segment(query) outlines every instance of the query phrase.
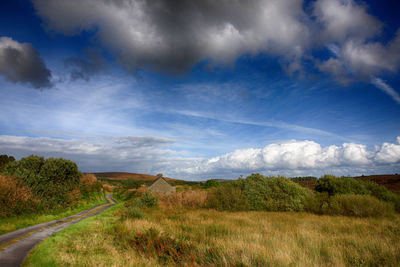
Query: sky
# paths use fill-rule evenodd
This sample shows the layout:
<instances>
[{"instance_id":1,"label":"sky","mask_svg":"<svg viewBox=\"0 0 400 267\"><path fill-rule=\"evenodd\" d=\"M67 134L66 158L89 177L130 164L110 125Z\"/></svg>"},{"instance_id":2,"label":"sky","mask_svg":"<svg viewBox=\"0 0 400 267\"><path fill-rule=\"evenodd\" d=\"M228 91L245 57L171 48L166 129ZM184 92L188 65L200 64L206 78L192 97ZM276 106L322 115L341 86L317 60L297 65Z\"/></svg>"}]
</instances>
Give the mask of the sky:
<instances>
[{"instance_id":1,"label":"sky","mask_svg":"<svg viewBox=\"0 0 400 267\"><path fill-rule=\"evenodd\" d=\"M188 180L205 180L213 178L233 179L251 174L298 176L392 174L400 171L400 2L395 0L372 1L340 0L229 0L186 1L182 0L16 0L0 2L0 154L12 155L18 159L34 154L46 157L62 157L75 161L83 172L121 171L151 174L161 173L165 176Z\"/></svg>"}]
</instances>

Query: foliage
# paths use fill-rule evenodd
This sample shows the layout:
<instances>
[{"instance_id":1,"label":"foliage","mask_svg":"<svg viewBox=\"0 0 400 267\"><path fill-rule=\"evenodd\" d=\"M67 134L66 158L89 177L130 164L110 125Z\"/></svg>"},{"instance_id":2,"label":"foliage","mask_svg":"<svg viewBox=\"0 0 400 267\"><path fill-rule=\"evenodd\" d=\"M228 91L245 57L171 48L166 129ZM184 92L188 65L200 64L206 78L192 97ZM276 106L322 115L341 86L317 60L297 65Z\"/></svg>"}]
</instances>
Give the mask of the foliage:
<instances>
[{"instance_id":1,"label":"foliage","mask_svg":"<svg viewBox=\"0 0 400 267\"><path fill-rule=\"evenodd\" d=\"M17 161L10 161L4 168L4 172L8 175L15 185L15 188L24 186L31 194L30 199L34 200L34 204L30 203L31 209L24 209L24 212L35 212L59 209L63 209L76 204L78 200L83 199L89 201L104 199L102 192L102 187L95 177L86 177L81 181L82 174L78 169L76 163L62 158L51 158L45 159L42 157L32 155ZM21 214L15 208L13 213L8 216ZM28 192L23 190L21 188L21 192Z\"/></svg>"},{"instance_id":2,"label":"foliage","mask_svg":"<svg viewBox=\"0 0 400 267\"><path fill-rule=\"evenodd\" d=\"M5 167L7 164L15 161L15 158L12 156L4 155L0 155L0 173L2 173L4 171Z\"/></svg>"},{"instance_id":3,"label":"foliage","mask_svg":"<svg viewBox=\"0 0 400 267\"><path fill-rule=\"evenodd\" d=\"M330 198L328 206L324 208L324 214L335 215L349 216L360 217L380 217L389 215L393 213L393 207L387 203L379 200L374 197L366 195L343 194L341 195L336 195Z\"/></svg>"},{"instance_id":4,"label":"foliage","mask_svg":"<svg viewBox=\"0 0 400 267\"><path fill-rule=\"evenodd\" d=\"M362 181L359 181L353 178L345 177L340 177L340 178L330 175L326 175L321 178L317 180L315 190L319 192L328 192L329 195L332 196L336 194L369 194L368 190L364 186Z\"/></svg>"},{"instance_id":5,"label":"foliage","mask_svg":"<svg viewBox=\"0 0 400 267\"><path fill-rule=\"evenodd\" d=\"M208 180L204 183L203 187L206 189L210 188L217 187L221 186L221 183L213 179L209 180Z\"/></svg>"},{"instance_id":6,"label":"foliage","mask_svg":"<svg viewBox=\"0 0 400 267\"><path fill-rule=\"evenodd\" d=\"M245 195L242 189L238 184L234 183L229 183L231 184L226 184L220 187L215 188L208 194L207 199L207 207L222 211L222 210L233 211L238 211L249 210L249 206Z\"/></svg>"},{"instance_id":7,"label":"foliage","mask_svg":"<svg viewBox=\"0 0 400 267\"><path fill-rule=\"evenodd\" d=\"M157 207L158 205L158 198L152 194L148 192L146 192L141 195L141 196L130 200L125 203L126 208L135 207L141 208L146 207L146 208Z\"/></svg>"},{"instance_id":8,"label":"foliage","mask_svg":"<svg viewBox=\"0 0 400 267\"><path fill-rule=\"evenodd\" d=\"M0 217L9 217L13 215L20 215L26 213L30 213L36 210L38 205L38 200L34 198L34 197L30 189L26 186L22 184L22 182L11 177L0 175Z\"/></svg>"},{"instance_id":9,"label":"foliage","mask_svg":"<svg viewBox=\"0 0 400 267\"><path fill-rule=\"evenodd\" d=\"M253 174L244 179L240 179L234 182L222 186L212 191L208 200L208 206L220 210L224 210L235 211L239 210L274 211L303 211L304 201L307 191L307 189L303 188L289 179L281 177L277 178L271 177L267 178L259 174Z\"/></svg>"},{"instance_id":10,"label":"foliage","mask_svg":"<svg viewBox=\"0 0 400 267\"><path fill-rule=\"evenodd\" d=\"M339 178L334 176L326 175L325 176L317 180L315 190L319 192L327 192L329 196L333 196L339 194L347 194L368 195L372 196L378 199L389 203L394 206L395 210L400 213L400 196L390 191L386 188L377 184L372 181L365 181L347 177L341 177Z\"/></svg>"}]
</instances>

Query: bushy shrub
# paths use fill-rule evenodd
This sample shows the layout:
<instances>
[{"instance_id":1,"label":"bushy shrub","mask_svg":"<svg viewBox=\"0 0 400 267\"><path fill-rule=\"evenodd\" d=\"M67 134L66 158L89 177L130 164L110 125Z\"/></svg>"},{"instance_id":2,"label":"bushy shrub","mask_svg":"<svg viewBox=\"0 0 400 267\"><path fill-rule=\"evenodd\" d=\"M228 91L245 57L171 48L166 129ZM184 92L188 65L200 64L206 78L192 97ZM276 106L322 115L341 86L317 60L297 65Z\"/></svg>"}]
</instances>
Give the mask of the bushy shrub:
<instances>
[{"instance_id":1,"label":"bushy shrub","mask_svg":"<svg viewBox=\"0 0 400 267\"><path fill-rule=\"evenodd\" d=\"M29 187L36 197L40 200L40 204L43 209L51 209L68 206L73 201L76 194L71 194L71 192L79 186L79 180L82 175L77 166L74 162L60 158L50 158L46 160L42 157L32 155L15 162L7 164L5 168L5 172L21 181L25 185Z\"/></svg>"},{"instance_id":2,"label":"bushy shrub","mask_svg":"<svg viewBox=\"0 0 400 267\"><path fill-rule=\"evenodd\" d=\"M215 180L211 179L212 180L208 180L204 183L203 187L206 189L214 187L218 187L221 186L221 183Z\"/></svg>"},{"instance_id":3,"label":"bushy shrub","mask_svg":"<svg viewBox=\"0 0 400 267\"><path fill-rule=\"evenodd\" d=\"M126 202L125 205L127 207L136 207L140 208L147 207L145 208L157 207L158 205L158 198L150 193L149 192L145 192L139 197L137 197Z\"/></svg>"},{"instance_id":4,"label":"bushy shrub","mask_svg":"<svg viewBox=\"0 0 400 267\"><path fill-rule=\"evenodd\" d=\"M4 155L0 155L0 173L4 172L4 170L7 164L8 164L15 161L15 158L12 156Z\"/></svg>"},{"instance_id":5,"label":"bushy shrub","mask_svg":"<svg viewBox=\"0 0 400 267\"><path fill-rule=\"evenodd\" d=\"M385 216L389 215L393 213L393 207L389 204L379 200L374 197L367 195L343 194L339 195L335 195L329 199L329 204L323 210L323 214L336 215L350 216L359 217L378 217Z\"/></svg>"},{"instance_id":6,"label":"bushy shrub","mask_svg":"<svg viewBox=\"0 0 400 267\"><path fill-rule=\"evenodd\" d=\"M329 175L325 175L325 176L317 180L315 190L319 192L327 192L331 196L339 194L347 194L368 195L372 196L378 199L392 204L397 212L400 212L400 197L386 188L377 184L372 181L365 181L347 177L337 177Z\"/></svg>"},{"instance_id":7,"label":"bushy shrub","mask_svg":"<svg viewBox=\"0 0 400 267\"><path fill-rule=\"evenodd\" d=\"M240 179L231 183L222 186L210 192L210 195L208 199L208 206L220 210L231 210L229 211L242 210L269 211L302 211L304 207L304 201L307 193L307 189L303 188L289 179L281 177L277 178L271 177L267 178L259 174L253 174L244 179Z\"/></svg>"},{"instance_id":8,"label":"bushy shrub","mask_svg":"<svg viewBox=\"0 0 400 267\"><path fill-rule=\"evenodd\" d=\"M217 210L238 211L249 210L249 208L246 197L241 187L234 183L226 184L219 187L215 188L211 191L209 193L207 197L207 207L212 208Z\"/></svg>"},{"instance_id":9,"label":"bushy shrub","mask_svg":"<svg viewBox=\"0 0 400 267\"><path fill-rule=\"evenodd\" d=\"M304 202L304 211L308 212L322 215L326 209L326 208L329 204L329 200L330 198L328 193L326 192L322 192L322 193L309 190L306 195Z\"/></svg>"},{"instance_id":10,"label":"bushy shrub","mask_svg":"<svg viewBox=\"0 0 400 267\"><path fill-rule=\"evenodd\" d=\"M239 180L243 188L251 210L281 211L302 211L304 206L304 201L306 194L306 189L286 178L280 177L276 178L272 177L267 178L259 174L252 174L244 180Z\"/></svg>"},{"instance_id":11,"label":"bushy shrub","mask_svg":"<svg viewBox=\"0 0 400 267\"><path fill-rule=\"evenodd\" d=\"M6 217L24 214L33 212L37 210L39 202L34 196L30 189L26 186L22 184L22 182L14 178L0 175L0 217Z\"/></svg>"},{"instance_id":12,"label":"bushy shrub","mask_svg":"<svg viewBox=\"0 0 400 267\"><path fill-rule=\"evenodd\" d=\"M359 181L353 178L345 177L340 177L340 178L333 176L329 175L325 175L325 176L317 180L315 190L319 192L327 192L331 196L337 194L367 194L369 193L362 181Z\"/></svg>"}]
</instances>

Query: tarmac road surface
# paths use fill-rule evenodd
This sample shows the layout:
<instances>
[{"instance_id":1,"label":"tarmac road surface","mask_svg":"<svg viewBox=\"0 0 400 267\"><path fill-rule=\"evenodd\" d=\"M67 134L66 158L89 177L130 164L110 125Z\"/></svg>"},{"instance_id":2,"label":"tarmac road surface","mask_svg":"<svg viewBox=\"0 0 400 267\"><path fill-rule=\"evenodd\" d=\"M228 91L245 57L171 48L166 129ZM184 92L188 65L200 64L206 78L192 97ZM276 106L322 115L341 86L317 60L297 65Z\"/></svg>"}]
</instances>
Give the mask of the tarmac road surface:
<instances>
[{"instance_id":1,"label":"tarmac road surface","mask_svg":"<svg viewBox=\"0 0 400 267\"><path fill-rule=\"evenodd\" d=\"M21 266L30 251L40 242L49 236L60 231L65 228L86 218L96 215L113 206L117 203L112 197L111 194L106 195L107 203L98 205L82 212L68 217L20 229L0 236L0 267L8 267Z\"/></svg>"}]
</instances>

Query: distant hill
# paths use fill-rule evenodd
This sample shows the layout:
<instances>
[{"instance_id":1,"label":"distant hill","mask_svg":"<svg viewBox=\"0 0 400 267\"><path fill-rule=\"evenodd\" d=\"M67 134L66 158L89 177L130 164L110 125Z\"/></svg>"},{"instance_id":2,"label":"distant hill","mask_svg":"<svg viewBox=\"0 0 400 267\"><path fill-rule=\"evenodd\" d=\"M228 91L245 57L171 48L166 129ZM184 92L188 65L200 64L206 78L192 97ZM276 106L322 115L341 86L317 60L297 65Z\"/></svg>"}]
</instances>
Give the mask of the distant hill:
<instances>
[{"instance_id":1,"label":"distant hill","mask_svg":"<svg viewBox=\"0 0 400 267\"><path fill-rule=\"evenodd\" d=\"M155 179L157 177L153 175L135 173L121 172L94 172L96 173L91 173L93 174L98 178L105 178L119 180L125 180L129 179L144 180L151 181ZM177 181L177 179L163 177L167 180L173 181Z\"/></svg>"},{"instance_id":2,"label":"distant hill","mask_svg":"<svg viewBox=\"0 0 400 267\"><path fill-rule=\"evenodd\" d=\"M399 174L396 174L392 175L378 175L362 176L354 177L355 179L366 180L370 180L375 182L380 185L384 186L393 192L400 194L400 176Z\"/></svg>"}]
</instances>

